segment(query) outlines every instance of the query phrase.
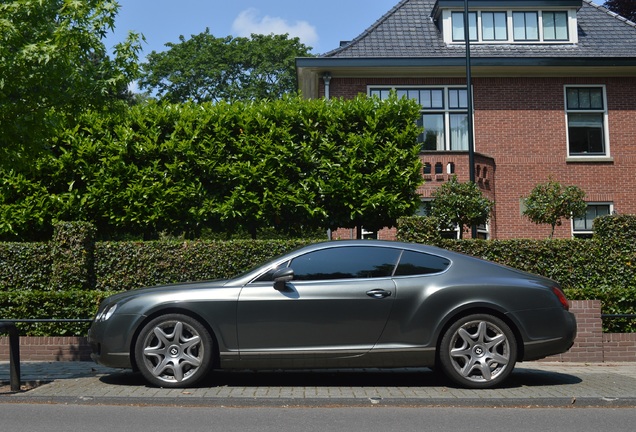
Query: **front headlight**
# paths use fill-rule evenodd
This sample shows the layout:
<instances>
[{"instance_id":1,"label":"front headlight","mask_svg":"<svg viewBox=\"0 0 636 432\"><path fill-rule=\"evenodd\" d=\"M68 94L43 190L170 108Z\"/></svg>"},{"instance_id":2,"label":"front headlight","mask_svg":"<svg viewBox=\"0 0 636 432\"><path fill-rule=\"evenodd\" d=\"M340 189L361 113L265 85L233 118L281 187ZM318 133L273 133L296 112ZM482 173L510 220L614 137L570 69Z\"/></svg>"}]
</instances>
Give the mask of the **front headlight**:
<instances>
[{"instance_id":1,"label":"front headlight","mask_svg":"<svg viewBox=\"0 0 636 432\"><path fill-rule=\"evenodd\" d=\"M99 312L95 318L95 322L105 321L109 319L113 314L117 308L117 303L110 305L105 308L100 312Z\"/></svg>"}]
</instances>

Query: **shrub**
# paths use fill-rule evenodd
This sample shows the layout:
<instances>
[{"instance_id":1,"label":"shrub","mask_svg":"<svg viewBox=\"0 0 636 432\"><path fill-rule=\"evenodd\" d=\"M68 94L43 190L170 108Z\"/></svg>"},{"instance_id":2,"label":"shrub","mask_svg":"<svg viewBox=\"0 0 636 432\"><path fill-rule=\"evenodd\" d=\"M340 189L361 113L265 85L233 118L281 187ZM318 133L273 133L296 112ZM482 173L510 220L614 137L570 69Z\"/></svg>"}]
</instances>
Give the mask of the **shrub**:
<instances>
[{"instance_id":1,"label":"shrub","mask_svg":"<svg viewBox=\"0 0 636 432\"><path fill-rule=\"evenodd\" d=\"M67 222L55 224L52 244L52 254L53 262L51 279L49 289L54 290L60 290L91 289L94 285L94 264L95 228L92 224L85 222Z\"/></svg>"},{"instance_id":2,"label":"shrub","mask_svg":"<svg viewBox=\"0 0 636 432\"><path fill-rule=\"evenodd\" d=\"M442 238L440 234L440 223L438 219L434 217L411 216L413 217L405 217L398 219L397 238L400 241L430 244L434 245L439 244Z\"/></svg>"},{"instance_id":3,"label":"shrub","mask_svg":"<svg viewBox=\"0 0 636 432\"><path fill-rule=\"evenodd\" d=\"M43 290L47 288L50 280L52 262L51 247L49 243L0 243L0 292L13 291L32 291Z\"/></svg>"},{"instance_id":4,"label":"shrub","mask_svg":"<svg viewBox=\"0 0 636 432\"><path fill-rule=\"evenodd\" d=\"M0 319L85 319L93 317L101 300L111 293L107 293L96 291L24 291L0 292ZM32 336L62 336L85 335L88 329L89 323L74 322L76 323L18 323L20 334Z\"/></svg>"}]
</instances>

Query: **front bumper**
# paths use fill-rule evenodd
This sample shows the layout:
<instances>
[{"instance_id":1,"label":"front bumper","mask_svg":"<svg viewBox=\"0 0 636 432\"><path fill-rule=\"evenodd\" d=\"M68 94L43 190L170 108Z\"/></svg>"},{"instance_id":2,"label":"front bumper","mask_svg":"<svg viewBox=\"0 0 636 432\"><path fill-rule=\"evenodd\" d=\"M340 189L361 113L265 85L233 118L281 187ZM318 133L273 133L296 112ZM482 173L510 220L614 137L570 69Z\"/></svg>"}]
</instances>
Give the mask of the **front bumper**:
<instances>
[{"instance_id":1,"label":"front bumper","mask_svg":"<svg viewBox=\"0 0 636 432\"><path fill-rule=\"evenodd\" d=\"M133 369L132 354L135 324L142 318L137 315L120 315L116 314L106 321L94 321L91 326L88 332L88 342L91 348L91 359L97 363L107 367Z\"/></svg>"}]
</instances>

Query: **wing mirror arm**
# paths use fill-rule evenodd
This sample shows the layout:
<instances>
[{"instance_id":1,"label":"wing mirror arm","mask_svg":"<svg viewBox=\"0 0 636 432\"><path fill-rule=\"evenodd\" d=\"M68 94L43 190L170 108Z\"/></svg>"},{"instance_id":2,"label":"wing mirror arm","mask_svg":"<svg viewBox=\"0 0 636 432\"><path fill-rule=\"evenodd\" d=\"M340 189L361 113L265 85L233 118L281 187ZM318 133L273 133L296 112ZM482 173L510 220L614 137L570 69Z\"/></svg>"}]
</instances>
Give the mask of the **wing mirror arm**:
<instances>
[{"instance_id":1,"label":"wing mirror arm","mask_svg":"<svg viewBox=\"0 0 636 432\"><path fill-rule=\"evenodd\" d=\"M273 275L274 285L274 289L281 291L286 289L286 283L294 279L294 272L292 268L287 267L280 269L276 270Z\"/></svg>"}]
</instances>

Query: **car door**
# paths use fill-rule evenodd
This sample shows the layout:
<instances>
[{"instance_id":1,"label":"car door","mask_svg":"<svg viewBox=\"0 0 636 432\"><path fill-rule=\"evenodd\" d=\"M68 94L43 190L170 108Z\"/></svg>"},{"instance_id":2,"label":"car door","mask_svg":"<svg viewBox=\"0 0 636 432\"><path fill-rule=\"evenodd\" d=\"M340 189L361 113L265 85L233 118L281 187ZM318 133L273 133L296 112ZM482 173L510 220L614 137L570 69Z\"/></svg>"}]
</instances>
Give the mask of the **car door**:
<instances>
[{"instance_id":1,"label":"car door","mask_svg":"<svg viewBox=\"0 0 636 432\"><path fill-rule=\"evenodd\" d=\"M362 355L371 349L380 337L387 322L396 293L391 276L401 252L397 248L358 246L335 246L309 252L284 263L294 270L294 279L286 284L284 289L275 289L272 281L259 281L248 284L242 290L239 297L237 330L241 359L304 359L311 364L311 360Z\"/></svg>"}]
</instances>

